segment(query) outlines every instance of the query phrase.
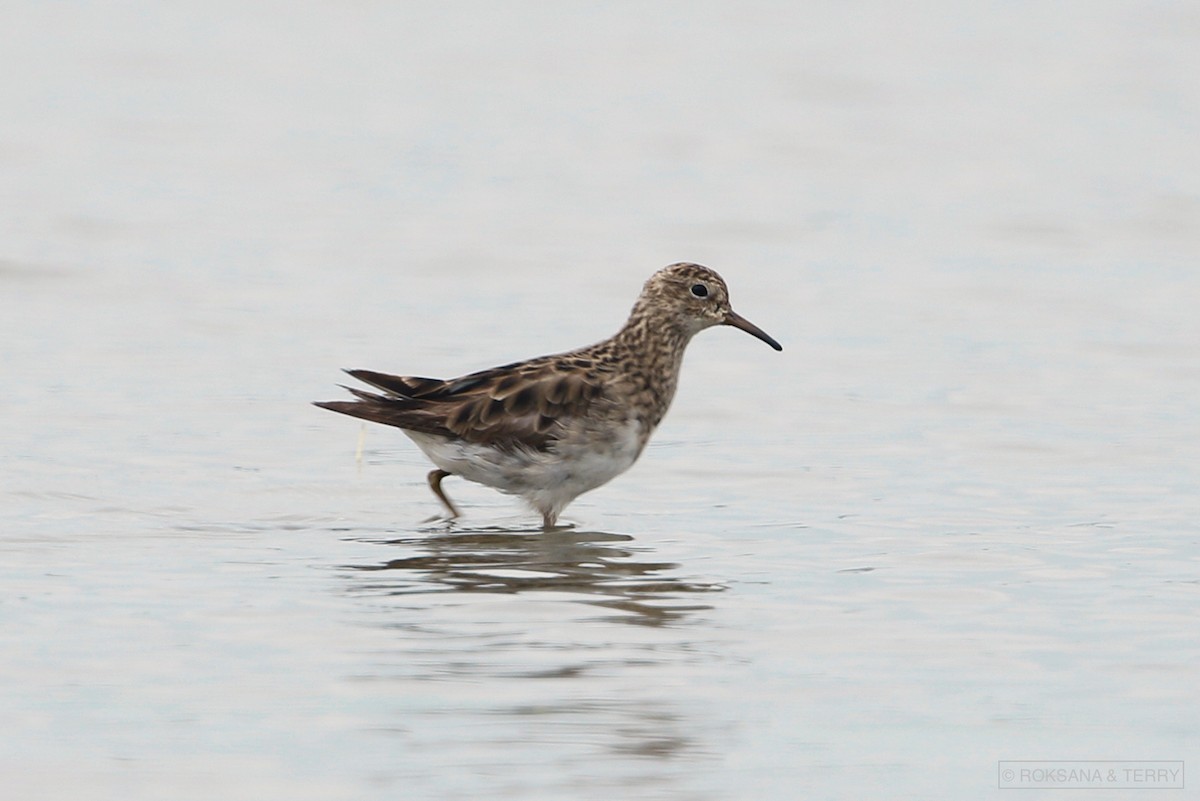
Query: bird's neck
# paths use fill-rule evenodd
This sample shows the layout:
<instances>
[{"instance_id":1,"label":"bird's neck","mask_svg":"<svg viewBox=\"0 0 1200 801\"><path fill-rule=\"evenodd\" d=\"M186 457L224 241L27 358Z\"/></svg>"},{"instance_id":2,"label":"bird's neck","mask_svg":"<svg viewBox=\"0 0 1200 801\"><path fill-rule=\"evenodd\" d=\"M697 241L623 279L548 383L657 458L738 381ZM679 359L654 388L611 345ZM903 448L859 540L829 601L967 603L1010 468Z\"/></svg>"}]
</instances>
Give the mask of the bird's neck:
<instances>
[{"instance_id":1,"label":"bird's neck","mask_svg":"<svg viewBox=\"0 0 1200 801\"><path fill-rule=\"evenodd\" d=\"M628 370L626 378L649 401L643 422L648 428L647 435L663 418L674 396L684 353L692 335L663 320L657 320L651 315L639 315L636 306L634 313L612 340L615 351Z\"/></svg>"}]
</instances>

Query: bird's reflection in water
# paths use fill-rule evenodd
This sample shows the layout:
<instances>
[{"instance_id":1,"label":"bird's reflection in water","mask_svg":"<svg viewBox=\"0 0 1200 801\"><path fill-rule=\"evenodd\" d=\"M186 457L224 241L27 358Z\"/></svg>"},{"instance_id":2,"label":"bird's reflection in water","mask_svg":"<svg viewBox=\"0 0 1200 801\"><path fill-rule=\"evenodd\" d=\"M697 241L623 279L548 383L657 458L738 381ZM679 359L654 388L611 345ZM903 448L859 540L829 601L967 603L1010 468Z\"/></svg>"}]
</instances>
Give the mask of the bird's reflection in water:
<instances>
[{"instance_id":1,"label":"bird's reflection in water","mask_svg":"<svg viewBox=\"0 0 1200 801\"><path fill-rule=\"evenodd\" d=\"M692 600L695 595L724 590L723 584L685 579L671 573L679 567L678 563L640 559L646 550L632 545L634 538L626 534L562 529L549 532L495 528L441 529L419 536L369 541L403 550L406 554L374 564L345 565L365 580L354 588L359 592L391 595L443 592L519 593L533 591L571 593L581 602L614 610L613 620L650 626L666 625L691 612L712 608Z\"/></svg>"},{"instance_id":2,"label":"bird's reflection in water","mask_svg":"<svg viewBox=\"0 0 1200 801\"><path fill-rule=\"evenodd\" d=\"M381 560L342 566L350 594L367 601L372 623L393 635L388 645L372 650L374 665L360 680L388 681L391 696L412 698L399 732L407 739L412 731L446 731L420 758L455 771L470 770L478 756L499 754L531 775L570 775L579 768L580 753L601 761L618 782L637 788L647 777L644 759L674 763L700 757L711 749L697 733L707 730L706 703L692 694L693 680L719 663L706 626L694 624L707 596L725 586L683 576L679 564L651 558L652 551L625 534L567 529L540 531L453 527L387 538L357 536L355 541L378 547ZM690 774L670 769L653 781L672 783ZM405 743L417 749L420 738Z\"/></svg>"}]
</instances>

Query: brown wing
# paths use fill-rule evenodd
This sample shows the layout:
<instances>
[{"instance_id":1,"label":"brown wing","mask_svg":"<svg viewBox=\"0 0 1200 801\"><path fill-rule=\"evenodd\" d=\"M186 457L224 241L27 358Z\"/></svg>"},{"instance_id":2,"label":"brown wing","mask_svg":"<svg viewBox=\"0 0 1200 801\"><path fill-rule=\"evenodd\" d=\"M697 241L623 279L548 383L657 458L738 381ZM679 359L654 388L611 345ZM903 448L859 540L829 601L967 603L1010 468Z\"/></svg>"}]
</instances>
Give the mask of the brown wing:
<instances>
[{"instance_id":1,"label":"brown wing","mask_svg":"<svg viewBox=\"0 0 1200 801\"><path fill-rule=\"evenodd\" d=\"M444 381L419 377L397 376L363 370L348 371L351 375L388 393L381 395L350 389L359 401L320 402L316 405L353 416L414 431L464 439L470 442L543 448L553 441L569 419L584 414L593 403L603 402L604 382L598 370L583 370L555 356L496 368Z\"/></svg>"}]
</instances>

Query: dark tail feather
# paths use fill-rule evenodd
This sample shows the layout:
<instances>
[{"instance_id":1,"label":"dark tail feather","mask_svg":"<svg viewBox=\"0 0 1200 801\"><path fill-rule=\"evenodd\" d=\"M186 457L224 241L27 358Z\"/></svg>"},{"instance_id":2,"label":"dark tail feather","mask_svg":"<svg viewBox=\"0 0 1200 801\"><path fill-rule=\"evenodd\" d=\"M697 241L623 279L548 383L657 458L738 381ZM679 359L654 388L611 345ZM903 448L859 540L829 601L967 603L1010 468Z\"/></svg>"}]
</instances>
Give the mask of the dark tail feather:
<instances>
[{"instance_id":1,"label":"dark tail feather","mask_svg":"<svg viewBox=\"0 0 1200 801\"><path fill-rule=\"evenodd\" d=\"M338 385L361 400L370 403L387 404L390 399L384 396L362 390L344 385Z\"/></svg>"},{"instance_id":2,"label":"dark tail feather","mask_svg":"<svg viewBox=\"0 0 1200 801\"><path fill-rule=\"evenodd\" d=\"M389 406L386 402L370 401L365 399L361 401L333 401L313 402L316 406L343 414L369 421L404 428L410 428L414 427L409 413L405 410Z\"/></svg>"},{"instance_id":3,"label":"dark tail feather","mask_svg":"<svg viewBox=\"0 0 1200 801\"><path fill-rule=\"evenodd\" d=\"M343 385L357 400L313 402L316 406L360 419L409 430L444 435L452 435L443 425L442 418L422 394L443 386L444 382L434 379L396 376L367 370L345 370L348 374L386 393L378 394Z\"/></svg>"},{"instance_id":4,"label":"dark tail feather","mask_svg":"<svg viewBox=\"0 0 1200 801\"><path fill-rule=\"evenodd\" d=\"M365 420L408 430L444 435L450 435L437 421L437 416L413 407L420 403L404 398L389 398L350 388L352 393L361 399L356 401L326 401L312 402L315 406Z\"/></svg>"},{"instance_id":5,"label":"dark tail feather","mask_svg":"<svg viewBox=\"0 0 1200 801\"><path fill-rule=\"evenodd\" d=\"M445 387L445 382L438 379L391 375L369 370L357 369L344 371L350 375L363 382L396 396L411 398L419 398Z\"/></svg>"}]
</instances>

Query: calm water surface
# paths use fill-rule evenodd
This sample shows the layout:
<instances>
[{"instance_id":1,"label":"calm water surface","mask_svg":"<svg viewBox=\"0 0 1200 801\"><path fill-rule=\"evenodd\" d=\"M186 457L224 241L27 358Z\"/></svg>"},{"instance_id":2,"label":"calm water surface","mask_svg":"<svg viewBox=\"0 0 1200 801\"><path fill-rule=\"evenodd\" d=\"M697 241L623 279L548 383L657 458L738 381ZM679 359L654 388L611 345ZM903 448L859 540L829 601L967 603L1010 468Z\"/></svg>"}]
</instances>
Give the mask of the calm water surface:
<instances>
[{"instance_id":1,"label":"calm water surface","mask_svg":"<svg viewBox=\"0 0 1200 801\"><path fill-rule=\"evenodd\" d=\"M493 6L47 4L10 2L0 45L0 349L6 388L0 399L0 704L5 797L25 799L610 799L981 798L997 796L997 760L1182 760L1200 769L1200 314L1200 15L1188 4L1150 3L858 6ZM340 366L445 376L592 342L616 330L648 274L682 258L710 264L727 277L737 309L785 344L781 355L734 329L707 331L692 344L676 405L636 468L567 510L574 529L547 534L510 498L450 480L467 516L453 528L420 522L437 511L420 454L405 438L312 408L307 401L337 397Z\"/></svg>"}]
</instances>

